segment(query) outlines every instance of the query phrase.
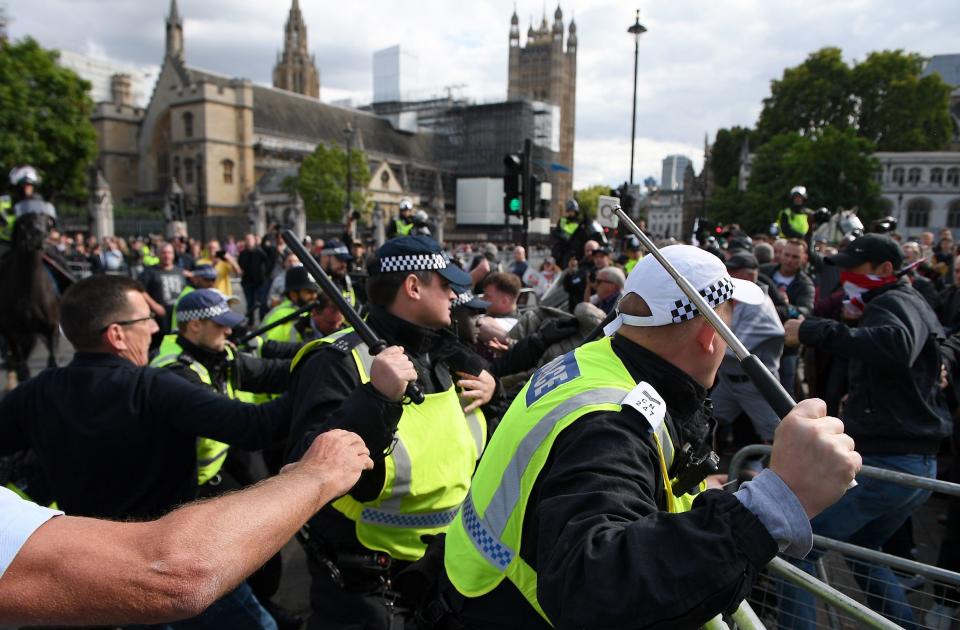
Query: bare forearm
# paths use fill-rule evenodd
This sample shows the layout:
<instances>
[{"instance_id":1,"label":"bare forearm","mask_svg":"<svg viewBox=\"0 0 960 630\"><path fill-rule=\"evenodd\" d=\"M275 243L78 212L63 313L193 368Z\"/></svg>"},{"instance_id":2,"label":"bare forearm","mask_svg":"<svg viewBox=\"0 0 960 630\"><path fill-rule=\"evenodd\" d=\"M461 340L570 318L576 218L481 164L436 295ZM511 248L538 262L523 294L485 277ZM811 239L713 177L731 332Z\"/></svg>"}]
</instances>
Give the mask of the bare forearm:
<instances>
[{"instance_id":1,"label":"bare forearm","mask_svg":"<svg viewBox=\"0 0 960 630\"><path fill-rule=\"evenodd\" d=\"M327 483L309 470L296 467L246 490L181 508L157 521L146 523L120 523L64 516L48 521L31 536L0 581L0 625L156 623L194 616L232 589L282 547L321 505L334 498Z\"/></svg>"}]
</instances>

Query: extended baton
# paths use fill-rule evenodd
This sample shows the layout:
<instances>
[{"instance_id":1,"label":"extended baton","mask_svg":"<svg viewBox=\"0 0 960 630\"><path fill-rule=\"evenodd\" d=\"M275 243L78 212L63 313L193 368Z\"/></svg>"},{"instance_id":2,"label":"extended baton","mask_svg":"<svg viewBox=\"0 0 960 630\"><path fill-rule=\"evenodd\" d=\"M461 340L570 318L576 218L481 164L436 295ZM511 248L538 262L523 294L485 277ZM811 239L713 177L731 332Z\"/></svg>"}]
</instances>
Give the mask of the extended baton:
<instances>
[{"instance_id":1,"label":"extended baton","mask_svg":"<svg viewBox=\"0 0 960 630\"><path fill-rule=\"evenodd\" d=\"M288 229L283 231L281 235L283 239L307 270L317 281L322 290L338 309L368 347L371 356L377 355L387 347L387 343L378 337L345 298L316 260L303 246L292 231ZM407 384L405 395L413 404L421 404L426 399L418 383L412 381Z\"/></svg>"},{"instance_id":2,"label":"extended baton","mask_svg":"<svg viewBox=\"0 0 960 630\"><path fill-rule=\"evenodd\" d=\"M290 321L295 320L318 305L315 301L302 306L293 312L281 318L247 333L237 341L238 345L242 345L246 344L253 339L269 331Z\"/></svg>"}]
</instances>

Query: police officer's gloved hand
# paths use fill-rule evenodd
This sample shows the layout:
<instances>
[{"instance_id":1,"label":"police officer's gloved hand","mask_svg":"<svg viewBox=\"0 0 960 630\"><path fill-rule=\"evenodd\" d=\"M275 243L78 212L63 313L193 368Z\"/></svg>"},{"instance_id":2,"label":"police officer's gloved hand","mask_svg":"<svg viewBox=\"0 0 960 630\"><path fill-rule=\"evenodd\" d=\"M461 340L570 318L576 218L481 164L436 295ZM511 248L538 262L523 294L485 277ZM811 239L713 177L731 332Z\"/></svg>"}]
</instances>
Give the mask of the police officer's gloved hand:
<instances>
[{"instance_id":1,"label":"police officer's gloved hand","mask_svg":"<svg viewBox=\"0 0 960 630\"><path fill-rule=\"evenodd\" d=\"M537 332L544 344L548 346L567 338L577 333L579 329L579 323L577 319L573 318L565 318L551 320Z\"/></svg>"}]
</instances>

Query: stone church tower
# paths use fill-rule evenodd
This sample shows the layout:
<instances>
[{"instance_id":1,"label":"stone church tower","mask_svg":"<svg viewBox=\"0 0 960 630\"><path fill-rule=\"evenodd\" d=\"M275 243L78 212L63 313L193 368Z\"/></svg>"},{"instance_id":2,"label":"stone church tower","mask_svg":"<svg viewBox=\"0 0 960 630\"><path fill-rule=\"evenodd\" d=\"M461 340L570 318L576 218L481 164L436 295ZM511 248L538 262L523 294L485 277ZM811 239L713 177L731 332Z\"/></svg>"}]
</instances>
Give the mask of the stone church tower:
<instances>
[{"instance_id":1,"label":"stone church tower","mask_svg":"<svg viewBox=\"0 0 960 630\"><path fill-rule=\"evenodd\" d=\"M530 26L525 47L520 46L519 20L516 12L512 15L509 42L508 100L533 100L546 102L558 106L560 111L558 169L552 204L552 219L557 220L566 201L573 198L573 168L575 125L576 67L577 38L575 21L570 21L565 48L563 17L559 4L554 14L554 21L551 28L545 14L538 29Z\"/></svg>"},{"instance_id":2,"label":"stone church tower","mask_svg":"<svg viewBox=\"0 0 960 630\"><path fill-rule=\"evenodd\" d=\"M308 53L307 33L306 26L297 0L293 0L291 9L285 27L284 51L278 55L277 63L273 71L273 83L274 87L298 93L319 99L320 81L314 57Z\"/></svg>"}]
</instances>

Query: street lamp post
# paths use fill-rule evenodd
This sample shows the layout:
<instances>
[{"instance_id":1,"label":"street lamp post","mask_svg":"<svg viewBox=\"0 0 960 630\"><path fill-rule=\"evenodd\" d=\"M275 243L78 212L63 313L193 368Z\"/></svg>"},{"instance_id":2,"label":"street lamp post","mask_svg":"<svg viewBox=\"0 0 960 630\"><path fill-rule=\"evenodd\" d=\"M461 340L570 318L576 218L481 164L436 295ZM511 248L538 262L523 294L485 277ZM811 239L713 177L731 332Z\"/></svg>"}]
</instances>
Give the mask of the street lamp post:
<instances>
[{"instance_id":1,"label":"street lamp post","mask_svg":"<svg viewBox=\"0 0 960 630\"><path fill-rule=\"evenodd\" d=\"M630 177L629 182L632 187L634 181L634 166L635 144L636 116L637 86L638 62L639 40L641 35L648 30L639 22L639 10L637 8L635 22L627 30L634 38L635 42L633 95L632 114L631 139Z\"/></svg>"}]
</instances>

